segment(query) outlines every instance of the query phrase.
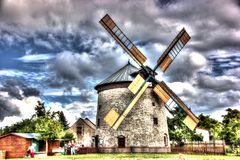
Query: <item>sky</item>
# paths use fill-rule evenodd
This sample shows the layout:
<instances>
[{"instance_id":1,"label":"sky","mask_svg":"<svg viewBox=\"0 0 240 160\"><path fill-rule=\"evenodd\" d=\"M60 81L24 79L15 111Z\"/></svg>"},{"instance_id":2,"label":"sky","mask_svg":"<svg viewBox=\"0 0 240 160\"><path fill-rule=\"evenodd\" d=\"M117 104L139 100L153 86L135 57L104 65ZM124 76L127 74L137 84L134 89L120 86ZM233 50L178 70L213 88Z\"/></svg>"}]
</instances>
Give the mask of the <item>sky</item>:
<instances>
[{"instance_id":1,"label":"sky","mask_svg":"<svg viewBox=\"0 0 240 160\"><path fill-rule=\"evenodd\" d=\"M148 59L146 65L153 67L159 57L177 34L184 27L192 38L164 74L158 69L158 78L164 80L168 85L197 116L202 113L221 120L226 108L240 109L240 1L234 0L203 0L199 1L185 0L138 0L134 1L126 0L0 0L0 128L9 125L26 118L30 118L34 112L34 108L38 100L45 102L46 107L53 111L62 110L71 124L80 117L88 117L95 123L97 103L97 93L93 87L123 66L127 64L128 60L133 64L137 66L118 44L112 38L98 22L107 12L122 30L136 45Z\"/></svg>"}]
</instances>

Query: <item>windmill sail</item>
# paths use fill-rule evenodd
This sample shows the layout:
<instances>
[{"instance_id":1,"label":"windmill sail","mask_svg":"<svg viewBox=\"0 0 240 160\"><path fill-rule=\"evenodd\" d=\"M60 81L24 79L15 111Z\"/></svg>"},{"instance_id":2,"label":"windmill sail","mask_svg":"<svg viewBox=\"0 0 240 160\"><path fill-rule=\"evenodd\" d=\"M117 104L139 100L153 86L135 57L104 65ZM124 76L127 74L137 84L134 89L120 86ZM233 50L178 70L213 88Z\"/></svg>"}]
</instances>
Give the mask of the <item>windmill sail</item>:
<instances>
[{"instance_id":1,"label":"windmill sail","mask_svg":"<svg viewBox=\"0 0 240 160\"><path fill-rule=\"evenodd\" d=\"M190 39L191 38L188 34L184 28L183 28L171 43L158 60L157 62L157 66L159 66L162 71L165 72L175 58L181 50L186 44Z\"/></svg>"},{"instance_id":2,"label":"windmill sail","mask_svg":"<svg viewBox=\"0 0 240 160\"><path fill-rule=\"evenodd\" d=\"M108 112L106 116L104 117L104 121L110 126L112 127L113 125L119 117L119 115L112 107Z\"/></svg>"},{"instance_id":3,"label":"windmill sail","mask_svg":"<svg viewBox=\"0 0 240 160\"><path fill-rule=\"evenodd\" d=\"M141 87L143 85L145 81L141 76L139 73L136 77L128 87L129 90L134 94L138 93L137 92Z\"/></svg>"},{"instance_id":4,"label":"windmill sail","mask_svg":"<svg viewBox=\"0 0 240 160\"><path fill-rule=\"evenodd\" d=\"M114 129L116 130L125 118L129 113L133 107L142 95L147 88L148 87L148 83L146 81L142 86L142 87L138 92L133 99L125 109L118 119L113 126L113 130Z\"/></svg>"},{"instance_id":5,"label":"windmill sail","mask_svg":"<svg viewBox=\"0 0 240 160\"><path fill-rule=\"evenodd\" d=\"M140 65L144 72L144 78L139 74L127 88L135 95L133 99L121 114L117 113L113 108L108 112L104 119L106 123L116 130L128 114L139 99L148 86L148 80L151 79L157 82L153 74L148 71L144 65L146 58L129 39L121 30L111 18L107 13L100 21L101 24L131 57ZM191 111L180 99L164 82L160 82L154 87L154 91L163 101L169 110L173 110L177 108L179 111L177 116L181 118L186 125L193 131L199 121L199 120ZM152 71L154 72L159 67L164 73L175 58L190 39L191 38L188 34L184 28L183 28L170 44L164 52L159 58L155 67Z\"/></svg>"},{"instance_id":6,"label":"windmill sail","mask_svg":"<svg viewBox=\"0 0 240 160\"><path fill-rule=\"evenodd\" d=\"M100 22L103 26L111 35L121 46L140 66L143 65L146 60L146 58L139 50L129 39L121 30L111 18L107 13L100 21Z\"/></svg>"},{"instance_id":7,"label":"windmill sail","mask_svg":"<svg viewBox=\"0 0 240 160\"><path fill-rule=\"evenodd\" d=\"M199 121L199 120L191 111L181 100L166 84L163 81L161 82L155 86L154 91L163 101L168 109L171 111L177 108L179 108L181 112L177 112L179 113L175 116L179 116L180 119L182 119L184 124L192 130L194 130L197 125Z\"/></svg>"}]
</instances>

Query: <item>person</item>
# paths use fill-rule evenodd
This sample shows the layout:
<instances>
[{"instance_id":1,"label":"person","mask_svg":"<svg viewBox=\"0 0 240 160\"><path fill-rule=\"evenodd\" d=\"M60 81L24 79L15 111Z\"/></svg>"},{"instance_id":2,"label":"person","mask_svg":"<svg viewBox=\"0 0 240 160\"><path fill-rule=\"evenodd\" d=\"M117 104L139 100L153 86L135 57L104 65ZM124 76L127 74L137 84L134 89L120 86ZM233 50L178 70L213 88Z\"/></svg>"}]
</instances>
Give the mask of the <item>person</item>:
<instances>
[{"instance_id":1,"label":"person","mask_svg":"<svg viewBox=\"0 0 240 160\"><path fill-rule=\"evenodd\" d=\"M75 153L75 145L73 140L70 146L71 155L74 155Z\"/></svg>"},{"instance_id":2,"label":"person","mask_svg":"<svg viewBox=\"0 0 240 160\"><path fill-rule=\"evenodd\" d=\"M29 157L30 155L30 149L28 147L26 157Z\"/></svg>"},{"instance_id":3,"label":"person","mask_svg":"<svg viewBox=\"0 0 240 160\"><path fill-rule=\"evenodd\" d=\"M34 158L34 148L31 144L31 147L30 145L27 151L27 155L29 156L29 154L31 158Z\"/></svg>"},{"instance_id":4,"label":"person","mask_svg":"<svg viewBox=\"0 0 240 160\"><path fill-rule=\"evenodd\" d=\"M66 142L63 147L64 149L64 153L62 154L67 155L68 144Z\"/></svg>"}]
</instances>

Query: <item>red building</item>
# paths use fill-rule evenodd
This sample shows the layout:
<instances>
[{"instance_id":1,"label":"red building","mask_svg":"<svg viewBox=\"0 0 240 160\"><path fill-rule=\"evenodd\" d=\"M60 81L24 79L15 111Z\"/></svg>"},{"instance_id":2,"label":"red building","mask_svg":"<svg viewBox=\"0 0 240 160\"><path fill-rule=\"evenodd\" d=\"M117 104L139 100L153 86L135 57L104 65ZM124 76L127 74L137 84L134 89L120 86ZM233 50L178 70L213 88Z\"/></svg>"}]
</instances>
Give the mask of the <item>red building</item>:
<instances>
[{"instance_id":1,"label":"red building","mask_svg":"<svg viewBox=\"0 0 240 160\"><path fill-rule=\"evenodd\" d=\"M41 134L33 133L10 133L0 137L0 150L6 151L6 158L22 158L26 156L27 150L31 145L34 146L34 149L36 153L46 154L46 145L45 141L41 140L37 140L37 137L41 136L39 135ZM51 153L53 149L61 147L60 146L60 141L58 140L49 140L48 143L49 144L48 151L49 152Z\"/></svg>"}]
</instances>

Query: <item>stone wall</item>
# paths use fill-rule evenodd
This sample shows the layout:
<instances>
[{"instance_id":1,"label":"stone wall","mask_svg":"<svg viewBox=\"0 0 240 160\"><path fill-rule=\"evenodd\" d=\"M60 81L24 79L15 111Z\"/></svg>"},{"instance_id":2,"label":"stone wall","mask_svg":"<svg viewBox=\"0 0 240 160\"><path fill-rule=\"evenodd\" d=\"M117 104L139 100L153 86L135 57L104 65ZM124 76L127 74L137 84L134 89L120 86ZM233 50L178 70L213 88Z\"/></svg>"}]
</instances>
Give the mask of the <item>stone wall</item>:
<instances>
[{"instance_id":1,"label":"stone wall","mask_svg":"<svg viewBox=\"0 0 240 160\"><path fill-rule=\"evenodd\" d=\"M106 90L100 90L98 97L98 107L96 121L100 120L100 124L97 128L95 134L99 136L100 142L100 146L105 147L118 147L118 136L125 136L125 146L128 147L136 146L137 147L164 147L169 146L168 126L167 125L166 111L164 105L160 99L156 96L151 87L147 88L143 95L135 105L123 122L116 131L108 126L103 119L112 106L114 107L120 114L134 96L126 87L124 88L114 88ZM154 125L153 121L153 117L158 118L158 124ZM164 142L164 135L166 139Z\"/></svg>"}]
</instances>

